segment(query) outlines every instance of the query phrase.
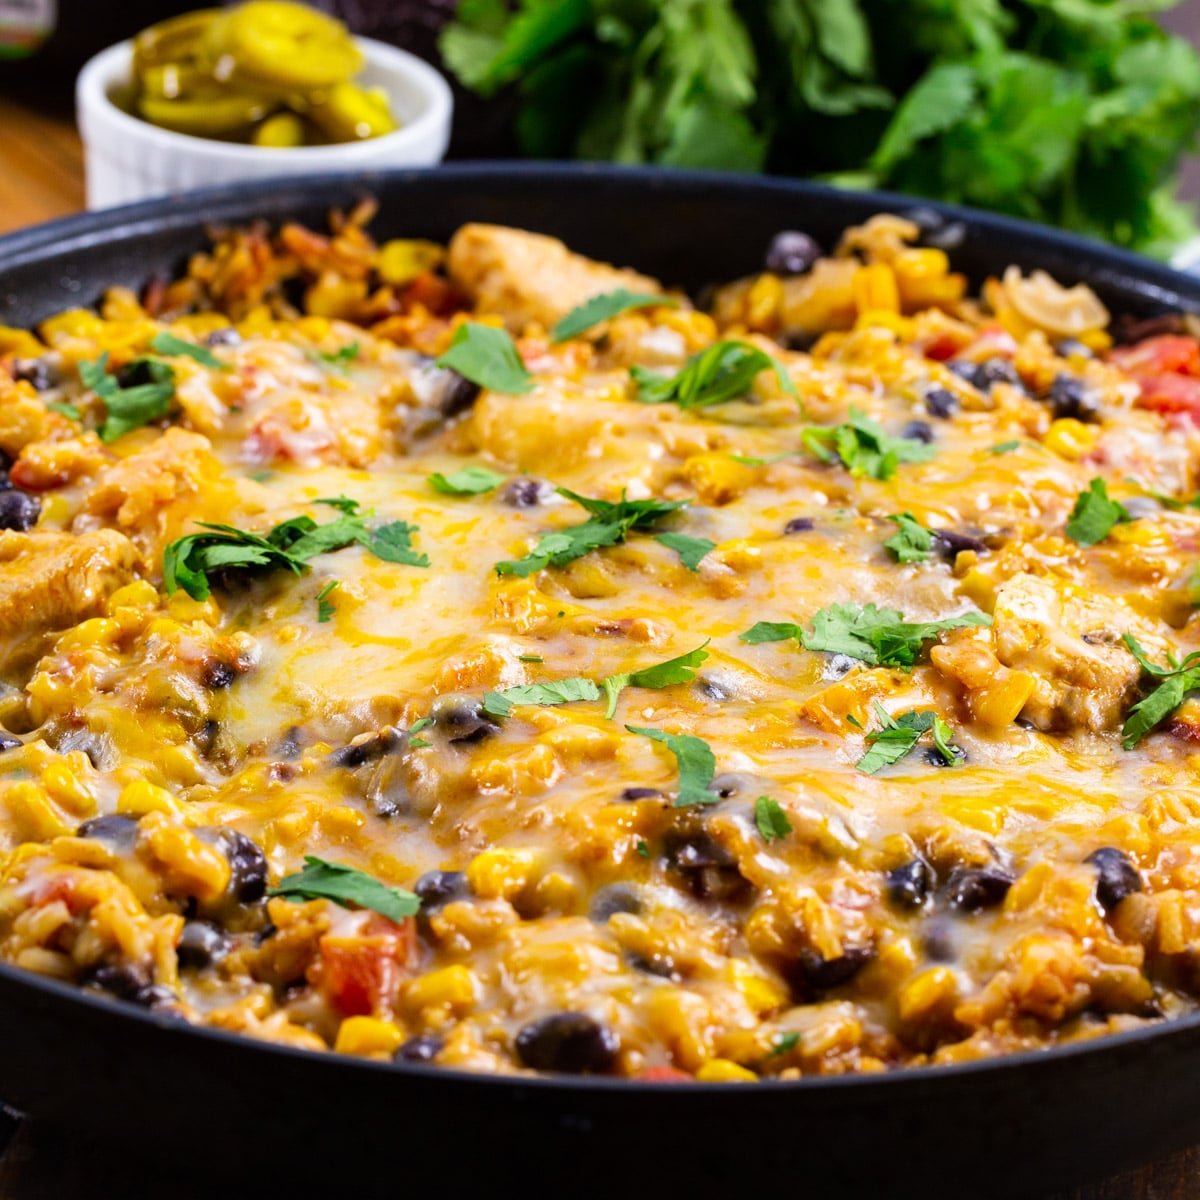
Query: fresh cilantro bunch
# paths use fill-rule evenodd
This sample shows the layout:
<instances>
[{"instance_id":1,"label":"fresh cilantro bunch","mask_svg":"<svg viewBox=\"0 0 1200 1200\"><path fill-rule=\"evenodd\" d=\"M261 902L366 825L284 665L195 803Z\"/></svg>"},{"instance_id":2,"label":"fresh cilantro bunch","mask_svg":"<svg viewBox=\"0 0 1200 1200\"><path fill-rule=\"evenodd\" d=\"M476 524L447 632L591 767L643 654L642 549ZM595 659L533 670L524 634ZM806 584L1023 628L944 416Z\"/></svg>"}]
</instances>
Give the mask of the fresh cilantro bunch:
<instances>
[{"instance_id":1,"label":"fresh cilantro bunch","mask_svg":"<svg viewBox=\"0 0 1200 1200\"><path fill-rule=\"evenodd\" d=\"M903 759L915 749L923 734L930 733L933 749L945 766L955 766L964 752L953 741L953 731L947 722L936 713L928 710L906 711L893 719L876 700L873 706L881 727L865 735L868 749L855 765L859 771L873 775Z\"/></svg>"},{"instance_id":2,"label":"fresh cilantro bunch","mask_svg":"<svg viewBox=\"0 0 1200 1200\"><path fill-rule=\"evenodd\" d=\"M1179 662L1174 655L1168 655L1168 663L1165 667L1152 663L1148 658L1144 649L1131 634L1125 633L1123 640L1145 673L1157 681L1157 686L1131 708L1123 725L1122 736L1124 749L1130 750L1146 735L1178 708L1189 695L1200 689L1200 652L1193 652Z\"/></svg>"},{"instance_id":3,"label":"fresh cilantro bunch","mask_svg":"<svg viewBox=\"0 0 1200 1200\"><path fill-rule=\"evenodd\" d=\"M564 157L821 176L966 203L1052 223L1164 255L1194 228L1191 215L1174 200L1176 166L1200 127L1200 59L1187 43L1164 32L1148 14L1174 6L1171 0L520 0L462 0L440 43L445 62L465 85L485 96L510 88L517 100L516 135L524 152L539 158Z\"/></svg>"}]
</instances>

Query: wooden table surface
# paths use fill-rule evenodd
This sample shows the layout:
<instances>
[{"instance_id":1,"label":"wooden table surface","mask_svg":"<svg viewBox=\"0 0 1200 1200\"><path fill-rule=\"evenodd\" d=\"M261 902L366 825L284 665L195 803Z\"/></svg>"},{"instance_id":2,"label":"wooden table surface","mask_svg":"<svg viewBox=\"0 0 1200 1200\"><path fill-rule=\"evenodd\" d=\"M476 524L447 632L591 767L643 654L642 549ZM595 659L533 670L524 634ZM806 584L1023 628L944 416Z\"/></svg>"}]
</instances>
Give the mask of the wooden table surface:
<instances>
[{"instance_id":1,"label":"wooden table surface","mask_svg":"<svg viewBox=\"0 0 1200 1200\"><path fill-rule=\"evenodd\" d=\"M126 1156L107 1160L102 1152L76 1145L58 1132L9 1121L0 1112L0 1200L98 1200L119 1195L123 1200L167 1196L172 1200L210 1200L211 1188L189 1189L184 1168L168 1178L145 1177L139 1168L135 1185ZM67 115L45 115L0 94L0 233L77 211L83 207L82 148ZM1108 1181L1045 1200L1197 1200L1200 1196L1200 1147ZM1194 168L1189 191L1200 196L1200 170ZM1189 4L1200 27L1200 0Z\"/></svg>"}]
</instances>

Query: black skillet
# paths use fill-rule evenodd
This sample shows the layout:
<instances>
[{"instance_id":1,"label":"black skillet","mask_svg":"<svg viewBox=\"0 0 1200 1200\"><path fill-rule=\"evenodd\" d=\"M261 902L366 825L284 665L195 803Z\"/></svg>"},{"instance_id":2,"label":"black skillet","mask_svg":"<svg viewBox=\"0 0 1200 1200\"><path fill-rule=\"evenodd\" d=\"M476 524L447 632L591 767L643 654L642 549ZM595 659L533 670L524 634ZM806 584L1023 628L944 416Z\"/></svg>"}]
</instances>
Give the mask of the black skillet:
<instances>
[{"instance_id":1,"label":"black skillet","mask_svg":"<svg viewBox=\"0 0 1200 1200\"><path fill-rule=\"evenodd\" d=\"M186 1026L3 965L0 969L0 1097L33 1116L129 1144L131 1189L142 1155L166 1156L187 1176L204 1160L218 1163L212 1195L242 1194L234 1181L264 1178L261 1195L413 1195L435 1189L441 1194L618 1195L866 1197L1036 1197L1200 1142L1200 1016L1055 1050L966 1065L868 1076L738 1085L649 1084L602 1079L492 1077L310 1054ZM67 306L94 303L107 287L176 272L205 241L203 225L296 219L321 228L328 212L368 192L381 202L374 234L445 239L464 221L497 221L557 235L582 252L635 267L692 289L754 271L773 232L799 227L830 247L844 227L877 212L912 208L909 198L840 192L801 183L639 169L501 164L231 186L60 221L0 239L0 324L31 324ZM966 227L952 261L976 281L1013 263L1093 286L1115 312L1144 316L1200 306L1200 282L1131 255L1032 225L968 211L941 210Z\"/></svg>"}]
</instances>

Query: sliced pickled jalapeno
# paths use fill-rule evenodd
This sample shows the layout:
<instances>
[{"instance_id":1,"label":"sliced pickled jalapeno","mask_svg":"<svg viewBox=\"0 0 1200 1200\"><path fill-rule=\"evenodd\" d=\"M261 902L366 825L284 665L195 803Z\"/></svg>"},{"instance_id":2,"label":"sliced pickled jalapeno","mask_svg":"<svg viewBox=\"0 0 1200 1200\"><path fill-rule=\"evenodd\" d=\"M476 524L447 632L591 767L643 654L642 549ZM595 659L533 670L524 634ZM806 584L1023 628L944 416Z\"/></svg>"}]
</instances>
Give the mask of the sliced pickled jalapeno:
<instances>
[{"instance_id":1,"label":"sliced pickled jalapeno","mask_svg":"<svg viewBox=\"0 0 1200 1200\"><path fill-rule=\"evenodd\" d=\"M398 127L384 91L357 86L352 78L363 66L363 57L345 25L329 16L289 0L250 0L236 8L200 10L164 21L143 31L135 40L133 90L128 107L153 124L196 136L248 142L265 147L288 147L364 140L388 134Z\"/></svg>"}]
</instances>

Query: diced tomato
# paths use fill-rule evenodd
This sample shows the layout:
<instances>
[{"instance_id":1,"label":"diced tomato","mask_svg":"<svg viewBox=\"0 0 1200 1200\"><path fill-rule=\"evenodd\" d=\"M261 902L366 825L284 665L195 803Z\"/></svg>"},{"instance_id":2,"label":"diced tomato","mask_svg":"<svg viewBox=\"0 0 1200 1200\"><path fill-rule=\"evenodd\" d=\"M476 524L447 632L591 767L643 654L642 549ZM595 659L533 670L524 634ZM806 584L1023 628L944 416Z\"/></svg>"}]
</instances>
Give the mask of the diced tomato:
<instances>
[{"instance_id":1,"label":"diced tomato","mask_svg":"<svg viewBox=\"0 0 1200 1200\"><path fill-rule=\"evenodd\" d=\"M1130 346L1114 349L1109 356L1110 361L1123 370L1135 376L1175 373L1185 375L1200 376L1200 343L1194 337L1166 335L1147 339Z\"/></svg>"},{"instance_id":2,"label":"diced tomato","mask_svg":"<svg viewBox=\"0 0 1200 1200\"><path fill-rule=\"evenodd\" d=\"M935 361L944 362L954 357L964 344L965 339L947 334L940 334L930 339L923 347L923 352L926 357Z\"/></svg>"},{"instance_id":3,"label":"diced tomato","mask_svg":"<svg viewBox=\"0 0 1200 1200\"><path fill-rule=\"evenodd\" d=\"M1200 423L1200 378L1181 374L1162 374L1164 375L1139 377L1139 382L1142 391L1141 402L1144 407L1164 413L1186 413Z\"/></svg>"},{"instance_id":4,"label":"diced tomato","mask_svg":"<svg viewBox=\"0 0 1200 1200\"><path fill-rule=\"evenodd\" d=\"M404 288L403 299L408 306L420 304L429 312L439 316L445 316L463 306L463 297L448 281L426 270L416 277Z\"/></svg>"},{"instance_id":5,"label":"diced tomato","mask_svg":"<svg viewBox=\"0 0 1200 1200\"><path fill-rule=\"evenodd\" d=\"M310 979L325 993L333 1007L343 1016L389 1014L399 986L414 962L416 951L415 922L410 919L398 924L382 917L374 917L360 935L345 937L326 935L320 940L319 957Z\"/></svg>"},{"instance_id":6,"label":"diced tomato","mask_svg":"<svg viewBox=\"0 0 1200 1200\"><path fill-rule=\"evenodd\" d=\"M646 1082L669 1083L675 1083L691 1081L692 1076L685 1072L676 1068L668 1066L657 1066L648 1068L640 1073L637 1078Z\"/></svg>"}]
</instances>

